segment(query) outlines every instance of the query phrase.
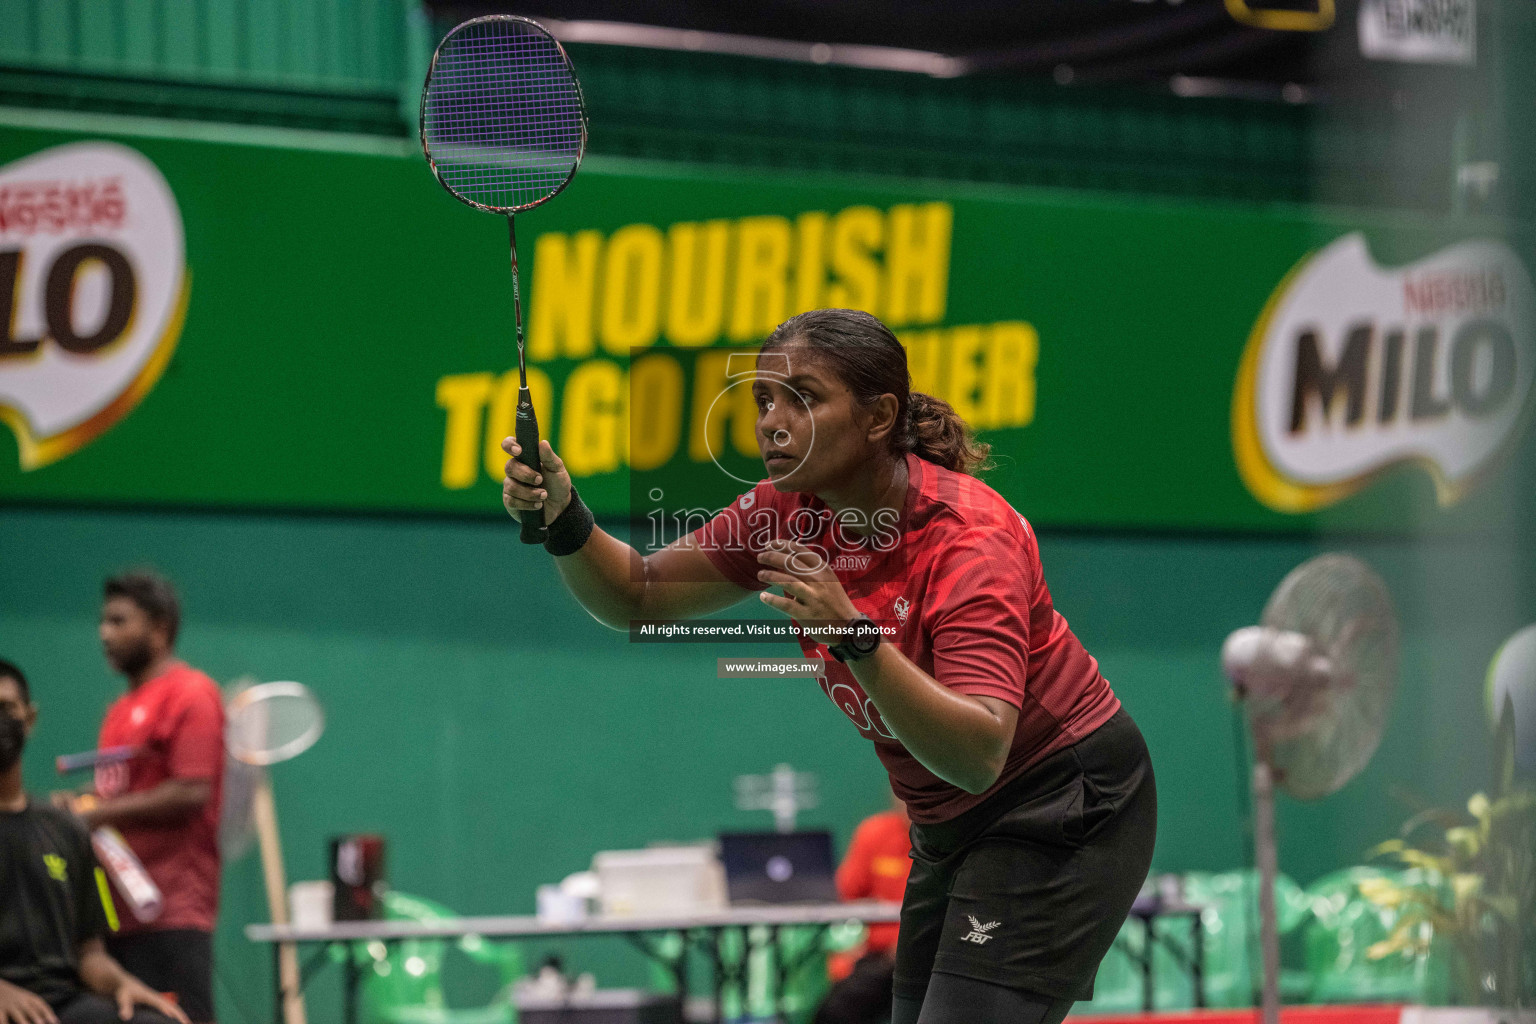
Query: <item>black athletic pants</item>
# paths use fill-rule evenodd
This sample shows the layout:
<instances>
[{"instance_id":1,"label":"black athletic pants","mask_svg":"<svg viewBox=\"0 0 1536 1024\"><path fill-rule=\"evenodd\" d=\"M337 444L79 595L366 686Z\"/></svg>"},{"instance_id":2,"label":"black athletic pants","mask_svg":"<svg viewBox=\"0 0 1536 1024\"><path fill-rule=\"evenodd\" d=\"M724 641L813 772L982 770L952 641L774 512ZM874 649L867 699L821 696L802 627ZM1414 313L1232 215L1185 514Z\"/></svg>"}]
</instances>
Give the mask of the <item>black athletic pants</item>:
<instances>
[{"instance_id":1,"label":"black athletic pants","mask_svg":"<svg viewBox=\"0 0 1536 1024\"><path fill-rule=\"evenodd\" d=\"M113 936L106 940L108 952L128 971L156 992L174 994L181 1009L194 1024L208 1024L214 1020L212 981L212 937L211 933L190 929L175 929Z\"/></svg>"},{"instance_id":2,"label":"black athletic pants","mask_svg":"<svg viewBox=\"0 0 1536 1024\"><path fill-rule=\"evenodd\" d=\"M895 964L889 955L871 954L860 959L849 976L835 984L815 1013L813 1024L916 1024L971 1024L978 1020L1000 1020L1015 1024L1060 1024L1072 1004L1072 1000L1057 1000L964 977L936 974L930 984L928 999L892 998L892 972Z\"/></svg>"},{"instance_id":3,"label":"black athletic pants","mask_svg":"<svg viewBox=\"0 0 1536 1024\"><path fill-rule=\"evenodd\" d=\"M816 1011L812 1024L883 1024L890 1019L892 1005L894 960L890 952L866 953L857 961L849 975L833 984Z\"/></svg>"},{"instance_id":4,"label":"black athletic pants","mask_svg":"<svg viewBox=\"0 0 1536 1024\"><path fill-rule=\"evenodd\" d=\"M998 789L982 803L945 822L912 824L912 866L904 897L893 982L896 1024L1025 1024L1057 1024L1076 999L1091 998L1097 966L1113 942L1148 872L1156 836L1156 794L1151 762L1143 738L1123 708L1086 738L1053 754Z\"/></svg>"},{"instance_id":5,"label":"black athletic pants","mask_svg":"<svg viewBox=\"0 0 1536 1024\"><path fill-rule=\"evenodd\" d=\"M115 1002L94 993L82 993L53 1008L60 1024L173 1024L170 1019L158 1012L141 1005L136 1007L133 1016L125 1023L119 1015Z\"/></svg>"},{"instance_id":6,"label":"black athletic pants","mask_svg":"<svg viewBox=\"0 0 1536 1024\"><path fill-rule=\"evenodd\" d=\"M1073 999L1058 999L962 976L935 972L923 999L894 997L891 1024L975 1024L979 1021L1005 1021L1009 1024L1060 1024L1074 1003Z\"/></svg>"}]
</instances>

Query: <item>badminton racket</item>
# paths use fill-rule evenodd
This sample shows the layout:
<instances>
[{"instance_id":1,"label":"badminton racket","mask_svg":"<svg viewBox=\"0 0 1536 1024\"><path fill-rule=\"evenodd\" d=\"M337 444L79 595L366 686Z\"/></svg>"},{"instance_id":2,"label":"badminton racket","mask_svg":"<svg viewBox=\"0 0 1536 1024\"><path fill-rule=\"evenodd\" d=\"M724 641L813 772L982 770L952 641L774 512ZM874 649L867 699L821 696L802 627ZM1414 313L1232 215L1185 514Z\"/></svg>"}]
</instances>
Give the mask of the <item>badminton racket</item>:
<instances>
[{"instance_id":1,"label":"badminton racket","mask_svg":"<svg viewBox=\"0 0 1536 1024\"><path fill-rule=\"evenodd\" d=\"M468 20L448 33L435 50L423 89L420 112L420 133L424 154L439 183L456 198L476 209L506 216L511 260L513 306L520 384L515 423L519 462L541 473L539 431L527 381L514 215L546 202L560 192L574 176L586 148L587 128L580 86L565 50L543 27L530 19L509 15L491 15ZM546 535L542 509L526 511L520 518L523 543L542 543Z\"/></svg>"}]
</instances>

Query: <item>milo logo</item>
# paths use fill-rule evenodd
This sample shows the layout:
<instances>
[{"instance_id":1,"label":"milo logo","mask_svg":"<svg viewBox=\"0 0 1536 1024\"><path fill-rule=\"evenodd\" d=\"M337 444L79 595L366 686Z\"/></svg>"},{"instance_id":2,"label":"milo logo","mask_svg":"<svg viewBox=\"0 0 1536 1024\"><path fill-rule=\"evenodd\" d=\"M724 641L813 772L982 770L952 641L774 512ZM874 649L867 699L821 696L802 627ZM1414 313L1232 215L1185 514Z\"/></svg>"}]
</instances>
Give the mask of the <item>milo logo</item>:
<instances>
[{"instance_id":1,"label":"milo logo","mask_svg":"<svg viewBox=\"0 0 1536 1024\"><path fill-rule=\"evenodd\" d=\"M1440 504L1449 505L1461 499L1518 433L1531 391L1536 352L1532 335L1536 299L1527 270L1509 246L1497 240L1473 240L1453 245L1408 266L1386 270L1375 264L1360 233L1338 239L1294 269L1269 300L1253 330L1242 359L1232 408L1234 453L1242 479L1257 499L1280 512L1301 513L1332 504L1363 488L1388 467L1407 461L1421 466L1433 479Z\"/></svg>"},{"instance_id":2,"label":"milo logo","mask_svg":"<svg viewBox=\"0 0 1536 1024\"><path fill-rule=\"evenodd\" d=\"M53 147L0 168L0 417L16 435L22 470L32 470L61 459L84 446L126 416L155 384L170 359L180 332L189 290L182 220L174 196L158 169L140 153L119 144L92 142Z\"/></svg>"}]
</instances>

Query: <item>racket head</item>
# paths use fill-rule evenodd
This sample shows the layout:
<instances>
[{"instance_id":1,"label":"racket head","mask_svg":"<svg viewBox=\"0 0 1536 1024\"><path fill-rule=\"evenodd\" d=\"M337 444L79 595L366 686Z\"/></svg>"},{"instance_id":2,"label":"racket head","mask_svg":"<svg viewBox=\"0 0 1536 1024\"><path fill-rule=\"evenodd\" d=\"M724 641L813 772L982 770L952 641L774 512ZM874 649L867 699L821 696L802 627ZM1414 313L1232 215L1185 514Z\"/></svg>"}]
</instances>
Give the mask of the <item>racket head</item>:
<instances>
[{"instance_id":1,"label":"racket head","mask_svg":"<svg viewBox=\"0 0 1536 1024\"><path fill-rule=\"evenodd\" d=\"M248 765L267 766L292 759L310 748L319 739L325 728L324 712L312 691L300 683L289 681L257 683L241 691L231 699L226 710L226 747L230 756Z\"/></svg>"},{"instance_id":2,"label":"racket head","mask_svg":"<svg viewBox=\"0 0 1536 1024\"><path fill-rule=\"evenodd\" d=\"M514 15L489 15L467 20L448 33L436 48L423 88L420 110L420 134L423 152L439 183L454 197L478 210L509 215L538 206L563 190L575 174L587 146L587 124L581 88L565 49L534 20Z\"/></svg>"}]
</instances>

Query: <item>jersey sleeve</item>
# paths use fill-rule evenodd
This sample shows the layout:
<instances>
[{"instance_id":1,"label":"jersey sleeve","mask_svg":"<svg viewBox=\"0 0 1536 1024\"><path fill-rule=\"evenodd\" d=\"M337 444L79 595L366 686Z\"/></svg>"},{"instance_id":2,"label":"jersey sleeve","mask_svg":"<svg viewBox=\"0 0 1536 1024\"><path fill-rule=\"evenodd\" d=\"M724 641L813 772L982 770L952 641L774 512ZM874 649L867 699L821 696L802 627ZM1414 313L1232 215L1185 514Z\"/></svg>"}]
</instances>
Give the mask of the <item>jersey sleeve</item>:
<instances>
[{"instance_id":1,"label":"jersey sleeve","mask_svg":"<svg viewBox=\"0 0 1536 1024\"><path fill-rule=\"evenodd\" d=\"M1031 604L1039 575L1037 556L1028 533L994 528L963 530L946 546L936 563L931 585L939 600L930 603L930 623L935 676L940 683L961 693L997 697L1021 708L1025 691Z\"/></svg>"},{"instance_id":2,"label":"jersey sleeve","mask_svg":"<svg viewBox=\"0 0 1536 1024\"><path fill-rule=\"evenodd\" d=\"M730 581L748 590L760 591L769 586L758 579L756 574L762 567L757 559L769 538L776 535L770 524L776 518L768 506L763 485L746 492L692 534L705 557Z\"/></svg>"},{"instance_id":3,"label":"jersey sleeve","mask_svg":"<svg viewBox=\"0 0 1536 1024\"><path fill-rule=\"evenodd\" d=\"M224 712L217 688L209 681L187 684L185 693L180 701L168 747L168 768L171 777L181 779L214 779L222 773L224 758Z\"/></svg>"}]
</instances>

